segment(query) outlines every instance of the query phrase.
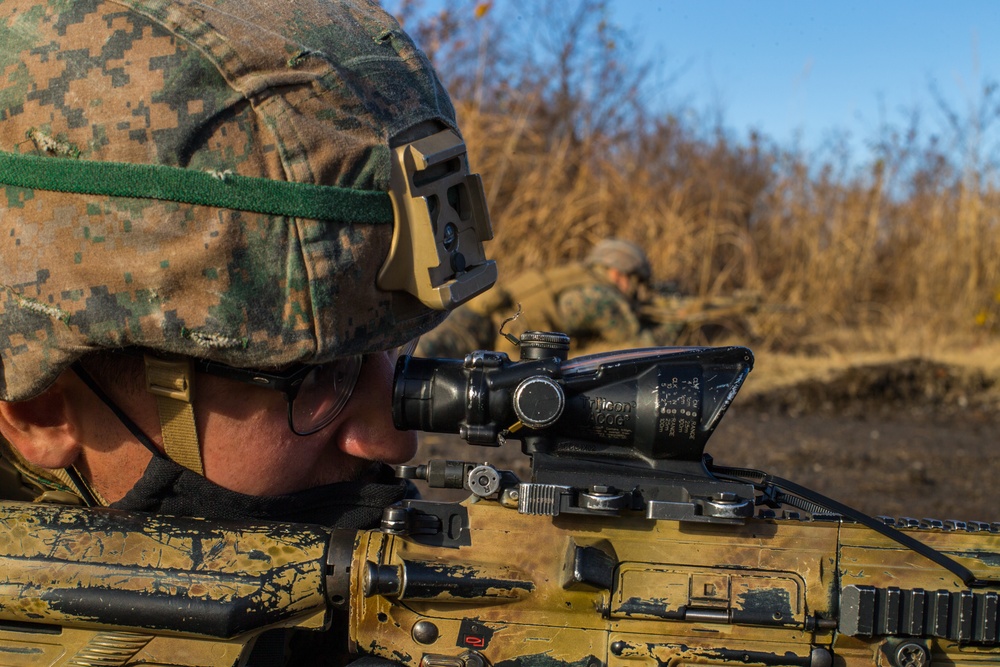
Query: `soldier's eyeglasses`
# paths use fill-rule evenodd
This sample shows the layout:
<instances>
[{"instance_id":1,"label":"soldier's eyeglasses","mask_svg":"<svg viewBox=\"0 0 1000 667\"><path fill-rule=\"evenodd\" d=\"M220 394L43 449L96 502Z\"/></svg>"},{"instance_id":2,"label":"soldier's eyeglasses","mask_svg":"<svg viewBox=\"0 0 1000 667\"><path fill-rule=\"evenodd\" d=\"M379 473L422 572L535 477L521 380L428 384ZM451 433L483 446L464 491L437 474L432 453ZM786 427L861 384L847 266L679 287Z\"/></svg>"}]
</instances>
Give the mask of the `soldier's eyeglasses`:
<instances>
[{"instance_id":1,"label":"soldier's eyeglasses","mask_svg":"<svg viewBox=\"0 0 1000 667\"><path fill-rule=\"evenodd\" d=\"M317 365L299 365L285 370L269 372L232 367L219 363L199 359L194 362L195 369L207 374L274 390L282 393L286 396L289 428L297 435L306 436L322 430L337 418L352 395L365 360L365 355L353 355ZM392 361L405 354L412 354L417 342L415 340L404 346L388 351Z\"/></svg>"},{"instance_id":2,"label":"soldier's eyeglasses","mask_svg":"<svg viewBox=\"0 0 1000 667\"><path fill-rule=\"evenodd\" d=\"M202 360L195 360L194 366L197 371L218 377L278 391L285 394L289 427L297 435L304 436L313 434L327 426L338 416L349 399L357 382L363 362L363 355L354 355L318 365L299 365L285 370L269 372L231 367L223 364Z\"/></svg>"}]
</instances>

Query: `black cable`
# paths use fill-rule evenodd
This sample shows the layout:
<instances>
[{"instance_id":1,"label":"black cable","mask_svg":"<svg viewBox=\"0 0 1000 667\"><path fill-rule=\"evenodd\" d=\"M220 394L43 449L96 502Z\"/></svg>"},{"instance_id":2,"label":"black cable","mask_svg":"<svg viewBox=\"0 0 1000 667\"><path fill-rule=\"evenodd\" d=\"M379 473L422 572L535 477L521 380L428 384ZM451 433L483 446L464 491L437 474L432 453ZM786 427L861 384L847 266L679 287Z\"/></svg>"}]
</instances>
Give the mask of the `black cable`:
<instances>
[{"instance_id":1,"label":"black cable","mask_svg":"<svg viewBox=\"0 0 1000 667\"><path fill-rule=\"evenodd\" d=\"M861 524L934 562L947 570L963 581L970 588L994 586L1000 582L989 580L979 580L969 569L937 550L884 523L848 506L812 490L785 479L753 469L719 467L713 466L710 469L712 473L723 478L729 477L738 480L749 481L759 487L769 484L822 507L829 511Z\"/></svg>"}]
</instances>

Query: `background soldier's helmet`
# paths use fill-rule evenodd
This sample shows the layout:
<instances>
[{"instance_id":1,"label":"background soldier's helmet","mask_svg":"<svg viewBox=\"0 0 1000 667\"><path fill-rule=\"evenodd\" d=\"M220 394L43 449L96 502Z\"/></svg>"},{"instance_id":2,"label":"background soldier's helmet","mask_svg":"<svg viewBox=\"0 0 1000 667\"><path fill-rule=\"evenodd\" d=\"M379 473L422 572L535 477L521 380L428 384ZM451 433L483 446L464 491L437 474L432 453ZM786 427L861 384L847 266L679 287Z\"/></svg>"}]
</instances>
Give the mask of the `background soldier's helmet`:
<instances>
[{"instance_id":1,"label":"background soldier's helmet","mask_svg":"<svg viewBox=\"0 0 1000 667\"><path fill-rule=\"evenodd\" d=\"M651 268L647 255L637 244L621 239L603 239L594 246L586 259L586 263L616 269L626 274L639 276L643 281L649 281L651 277Z\"/></svg>"},{"instance_id":2,"label":"background soldier's helmet","mask_svg":"<svg viewBox=\"0 0 1000 667\"><path fill-rule=\"evenodd\" d=\"M481 255L489 227L457 130L450 100L424 56L393 19L369 1L157 0L8 0L0 4L0 400L20 400L38 393L72 362L91 350L132 346L212 359L240 367L265 368L296 362L310 363L398 346L439 323L448 308L491 285L496 268ZM446 196L432 212L420 184L445 177ZM415 181L410 176L422 169L431 176ZM457 222L445 224L445 207ZM428 134L432 140L406 144ZM475 274L472 288L462 280Z\"/></svg>"}]
</instances>

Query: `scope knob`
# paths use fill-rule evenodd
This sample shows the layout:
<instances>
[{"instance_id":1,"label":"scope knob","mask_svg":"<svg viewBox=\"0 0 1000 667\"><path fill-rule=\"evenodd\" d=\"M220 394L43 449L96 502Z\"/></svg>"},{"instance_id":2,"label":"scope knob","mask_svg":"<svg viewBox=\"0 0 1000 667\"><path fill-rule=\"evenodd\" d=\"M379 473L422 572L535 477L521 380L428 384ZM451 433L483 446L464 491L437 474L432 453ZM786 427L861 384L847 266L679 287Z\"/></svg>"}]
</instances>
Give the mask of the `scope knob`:
<instances>
[{"instance_id":1,"label":"scope knob","mask_svg":"<svg viewBox=\"0 0 1000 667\"><path fill-rule=\"evenodd\" d=\"M499 490L501 481L500 475L496 469L486 464L475 467L468 475L468 485L470 490L477 496L482 497L486 497L494 493Z\"/></svg>"},{"instance_id":2,"label":"scope knob","mask_svg":"<svg viewBox=\"0 0 1000 667\"><path fill-rule=\"evenodd\" d=\"M556 332L526 331L520 336L519 347L521 361L559 358L565 360L568 356L570 344L570 337L564 333Z\"/></svg>"},{"instance_id":3,"label":"scope knob","mask_svg":"<svg viewBox=\"0 0 1000 667\"><path fill-rule=\"evenodd\" d=\"M554 424L562 414L565 406L565 395L562 387L549 377L543 376L533 376L522 380L513 392L513 409L521 423L530 428L537 429L545 428Z\"/></svg>"}]
</instances>

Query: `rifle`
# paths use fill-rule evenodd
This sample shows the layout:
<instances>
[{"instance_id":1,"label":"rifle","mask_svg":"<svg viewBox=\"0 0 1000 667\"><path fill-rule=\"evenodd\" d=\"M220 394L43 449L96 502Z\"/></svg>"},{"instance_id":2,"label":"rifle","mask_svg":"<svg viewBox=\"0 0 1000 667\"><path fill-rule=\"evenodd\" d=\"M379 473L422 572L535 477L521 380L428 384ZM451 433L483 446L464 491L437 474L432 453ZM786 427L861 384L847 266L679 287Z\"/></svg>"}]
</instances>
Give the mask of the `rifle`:
<instances>
[{"instance_id":1,"label":"rifle","mask_svg":"<svg viewBox=\"0 0 1000 667\"><path fill-rule=\"evenodd\" d=\"M360 534L352 567L350 634L359 651L423 667L549 666L602 667L699 664L915 666L1000 663L1000 524L874 519L788 481L757 471L721 467L703 449L753 365L747 348L657 348L594 355L566 361L567 336L531 333L522 336L519 361L482 351L460 360L401 359L392 400L397 427L456 433L471 444L493 445L517 438L531 461L531 480L522 483L512 473L484 464L452 461L402 467L400 473L436 487L463 487L473 495L462 504L409 501L386 512L381 530Z\"/></svg>"},{"instance_id":2,"label":"rifle","mask_svg":"<svg viewBox=\"0 0 1000 667\"><path fill-rule=\"evenodd\" d=\"M765 303L759 291L738 290L728 295L698 297L685 295L677 291L674 286L654 285L638 308L639 317L646 327L652 331L658 343L675 344L679 341L703 341L724 332L737 335L741 338L753 338L758 334L755 316L762 313L794 313L798 310L791 306Z\"/></svg>"},{"instance_id":3,"label":"rifle","mask_svg":"<svg viewBox=\"0 0 1000 667\"><path fill-rule=\"evenodd\" d=\"M765 472L718 467L703 450L753 365L746 348L650 348L566 359L569 339L560 334L530 332L522 336L518 362L500 353L476 352L461 360L400 358L394 386L393 417L398 427L458 434L471 444L495 446L517 439L532 463L529 482L487 464L446 460L397 468L400 476L471 493L463 503L410 500L386 510L380 530L354 532L294 524L240 525L91 509L0 503L0 662L7 664L109 664L238 665L263 632L274 627L326 628L335 614L349 608L349 633L354 650L416 667L637 666L643 664L861 665L1000 664L1000 524L873 519Z\"/></svg>"},{"instance_id":4,"label":"rifle","mask_svg":"<svg viewBox=\"0 0 1000 667\"><path fill-rule=\"evenodd\" d=\"M168 517L99 508L71 507L10 501L0 503L0 665L226 665L242 664L262 633L274 628L323 629L345 601L331 597L346 573L326 561L352 545L357 531L337 531L311 525L268 523L254 525Z\"/></svg>"}]
</instances>

